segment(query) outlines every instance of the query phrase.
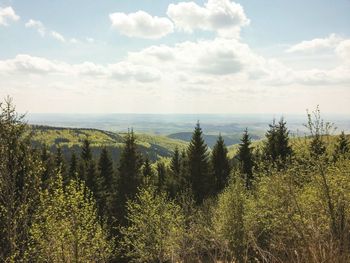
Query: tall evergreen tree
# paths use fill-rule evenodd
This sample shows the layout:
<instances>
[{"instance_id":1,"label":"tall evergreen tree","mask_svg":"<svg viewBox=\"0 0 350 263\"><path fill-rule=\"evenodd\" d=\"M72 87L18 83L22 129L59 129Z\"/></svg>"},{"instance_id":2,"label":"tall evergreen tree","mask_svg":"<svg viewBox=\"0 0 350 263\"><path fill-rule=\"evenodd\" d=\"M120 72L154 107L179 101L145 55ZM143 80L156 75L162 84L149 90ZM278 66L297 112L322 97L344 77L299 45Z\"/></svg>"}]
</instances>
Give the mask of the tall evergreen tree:
<instances>
[{"instance_id":1,"label":"tall evergreen tree","mask_svg":"<svg viewBox=\"0 0 350 263\"><path fill-rule=\"evenodd\" d=\"M276 161L278 155L277 150L277 127L275 119L274 118L272 124L269 124L269 128L265 135L266 139L266 141L264 147L264 154L267 159L274 162L275 161Z\"/></svg>"},{"instance_id":2,"label":"tall evergreen tree","mask_svg":"<svg viewBox=\"0 0 350 263\"><path fill-rule=\"evenodd\" d=\"M86 165L87 168L86 173L86 179L85 183L95 197L99 188L99 184L100 182L98 174L96 168L96 164L94 160L90 160Z\"/></svg>"},{"instance_id":3,"label":"tall evergreen tree","mask_svg":"<svg viewBox=\"0 0 350 263\"><path fill-rule=\"evenodd\" d=\"M92 160L92 153L90 145L90 142L87 138L83 140L83 143L81 151L81 158L84 162L88 162Z\"/></svg>"},{"instance_id":4,"label":"tall evergreen tree","mask_svg":"<svg viewBox=\"0 0 350 263\"><path fill-rule=\"evenodd\" d=\"M176 147L173 154L171 161L170 168L174 176L174 177L178 179L180 176L181 168L181 164L180 153L178 147Z\"/></svg>"},{"instance_id":5,"label":"tall evergreen tree","mask_svg":"<svg viewBox=\"0 0 350 263\"><path fill-rule=\"evenodd\" d=\"M144 161L142 169L143 181L144 184L148 184L152 182L154 178L153 177L153 173L149 158L147 156Z\"/></svg>"},{"instance_id":6,"label":"tall evergreen tree","mask_svg":"<svg viewBox=\"0 0 350 263\"><path fill-rule=\"evenodd\" d=\"M239 144L238 157L238 158L240 162L241 171L244 176L246 188L249 189L251 188L253 179L253 164L254 166L253 158L253 154L251 146L251 139L248 133L248 130L246 129L243 134L242 138L241 139L241 143Z\"/></svg>"},{"instance_id":7,"label":"tall evergreen tree","mask_svg":"<svg viewBox=\"0 0 350 263\"><path fill-rule=\"evenodd\" d=\"M210 195L210 191L212 183L212 179L209 172L208 152L208 148L204 141L202 134L202 130L198 121L193 133L192 138L187 150L188 162L189 181L192 188L193 194L195 199L197 203L202 203L203 200Z\"/></svg>"},{"instance_id":8,"label":"tall evergreen tree","mask_svg":"<svg viewBox=\"0 0 350 263\"><path fill-rule=\"evenodd\" d=\"M27 247L29 235L30 224L33 219L33 214L39 201L39 195L42 172L40 157L37 153L32 150L31 142L31 134L23 120L23 116L17 114L11 98L7 98L3 103L0 103L0 258L2 262L24 262L23 258Z\"/></svg>"},{"instance_id":9,"label":"tall evergreen tree","mask_svg":"<svg viewBox=\"0 0 350 263\"><path fill-rule=\"evenodd\" d=\"M114 172L112 159L111 159L110 155L107 150L105 146L101 152L98 165L98 169L100 174L101 182L101 186L105 191L109 192L112 190L111 188L113 184L114 176Z\"/></svg>"},{"instance_id":10,"label":"tall evergreen tree","mask_svg":"<svg viewBox=\"0 0 350 263\"><path fill-rule=\"evenodd\" d=\"M157 165L158 182L157 185L158 187L158 191L163 191L165 189L166 177L166 170L165 166L163 162L158 162Z\"/></svg>"},{"instance_id":11,"label":"tall evergreen tree","mask_svg":"<svg viewBox=\"0 0 350 263\"><path fill-rule=\"evenodd\" d=\"M279 168L282 168L286 166L290 156L292 155L292 149L289 143L289 131L286 126L286 123L283 118L277 123L273 120L272 124L269 125L269 129L266 134L266 142L264 148L264 153L266 158Z\"/></svg>"},{"instance_id":12,"label":"tall evergreen tree","mask_svg":"<svg viewBox=\"0 0 350 263\"><path fill-rule=\"evenodd\" d=\"M283 163L285 163L289 160L288 159L292 154L292 148L289 143L289 131L286 126L286 123L282 117L277 126L277 150L278 156Z\"/></svg>"},{"instance_id":13,"label":"tall evergreen tree","mask_svg":"<svg viewBox=\"0 0 350 263\"><path fill-rule=\"evenodd\" d=\"M140 154L137 149L135 136L132 130L126 136L123 149L121 154L120 161L118 169L119 174L118 185L118 193L117 212L118 210L117 216L120 224L125 226L126 220L126 203L128 199L134 199L141 181L141 174L142 158Z\"/></svg>"},{"instance_id":14,"label":"tall evergreen tree","mask_svg":"<svg viewBox=\"0 0 350 263\"><path fill-rule=\"evenodd\" d=\"M215 180L216 184L216 187L215 192L218 193L222 191L226 185L228 181L230 170L229 160L227 156L228 151L223 139L221 135L220 134L216 143L213 148L211 159L211 161L213 172L213 176Z\"/></svg>"},{"instance_id":15,"label":"tall evergreen tree","mask_svg":"<svg viewBox=\"0 0 350 263\"><path fill-rule=\"evenodd\" d=\"M114 174L113 163L109 154L105 146L101 152L98 164L99 182L97 182L98 190L97 188L96 199L100 216L109 214L108 210L110 199L114 193L113 192L115 189L115 178Z\"/></svg>"}]
</instances>

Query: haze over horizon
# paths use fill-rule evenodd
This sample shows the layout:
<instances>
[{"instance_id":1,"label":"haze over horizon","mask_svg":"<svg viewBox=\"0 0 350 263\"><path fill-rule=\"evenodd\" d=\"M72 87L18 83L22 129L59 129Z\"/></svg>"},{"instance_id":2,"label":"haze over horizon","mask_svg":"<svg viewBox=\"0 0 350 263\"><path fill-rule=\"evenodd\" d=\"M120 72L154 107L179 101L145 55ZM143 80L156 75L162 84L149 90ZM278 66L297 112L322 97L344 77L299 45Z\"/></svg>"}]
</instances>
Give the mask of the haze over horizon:
<instances>
[{"instance_id":1,"label":"haze over horizon","mask_svg":"<svg viewBox=\"0 0 350 263\"><path fill-rule=\"evenodd\" d=\"M152 4L145 0L129 2L108 0L98 3L92 0L68 1L64 0L42 1L0 0L0 99L10 94L20 112L54 113L180 113L245 114L269 112L275 114L304 114L306 109L313 110L318 104L324 114L350 114L350 0L332 2L324 0L297 1L260 1L200 0L196 1L164 0Z\"/></svg>"}]
</instances>

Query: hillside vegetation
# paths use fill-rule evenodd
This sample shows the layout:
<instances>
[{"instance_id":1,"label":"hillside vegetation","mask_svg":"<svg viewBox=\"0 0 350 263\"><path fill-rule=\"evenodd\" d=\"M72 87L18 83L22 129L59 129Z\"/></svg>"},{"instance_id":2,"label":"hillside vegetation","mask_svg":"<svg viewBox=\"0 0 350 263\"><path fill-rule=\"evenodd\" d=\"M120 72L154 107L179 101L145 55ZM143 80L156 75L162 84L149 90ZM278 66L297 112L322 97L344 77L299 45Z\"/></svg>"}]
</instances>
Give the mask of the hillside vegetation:
<instances>
[{"instance_id":1,"label":"hillside vegetation","mask_svg":"<svg viewBox=\"0 0 350 263\"><path fill-rule=\"evenodd\" d=\"M284 118L270 124L262 141L253 142L248 130L244 131L238 144L229 151L221 135L210 150L205 142L203 132L199 122L195 127L189 143L160 136L137 134L131 131L125 134L116 134L99 130L44 127L29 127L16 112L10 98L0 104L0 261L5 262L118 262L162 263L171 262L245 263L252 262L277 263L289 263L350 262L350 141L348 135L331 136L332 126L323 121L318 108L307 116L308 136L303 138L291 138ZM117 160L110 154L117 150L119 155ZM162 152L170 156L160 158ZM154 159L149 159L152 152Z\"/></svg>"},{"instance_id":2,"label":"hillside vegetation","mask_svg":"<svg viewBox=\"0 0 350 263\"><path fill-rule=\"evenodd\" d=\"M110 151L114 161L119 160L120 154L125 140L124 140L126 133L116 133L95 129L64 128L45 126L31 126L33 135L32 140L35 145L45 145L53 151L59 146L66 157L69 158L72 151L75 151L78 155L81 151L81 147L85 138L90 141L93 154L95 157L99 156L102 147L107 147ZM154 161L162 157L170 157L177 146L181 150L186 147L187 143L183 141L166 137L167 136L144 134L136 134L136 144L140 152Z\"/></svg>"}]
</instances>

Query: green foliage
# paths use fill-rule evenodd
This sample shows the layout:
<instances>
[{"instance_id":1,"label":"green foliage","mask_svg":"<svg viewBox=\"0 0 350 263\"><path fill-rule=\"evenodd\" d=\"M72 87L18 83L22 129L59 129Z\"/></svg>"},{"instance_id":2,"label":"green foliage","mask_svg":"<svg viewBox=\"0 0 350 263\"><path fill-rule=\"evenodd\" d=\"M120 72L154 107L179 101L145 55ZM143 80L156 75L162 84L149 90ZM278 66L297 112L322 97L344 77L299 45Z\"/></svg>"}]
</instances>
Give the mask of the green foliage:
<instances>
[{"instance_id":1,"label":"green foliage","mask_svg":"<svg viewBox=\"0 0 350 263\"><path fill-rule=\"evenodd\" d=\"M247 129L246 129L242 136L241 143L239 146L238 154L237 156L240 163L240 168L242 173L244 177L245 183L246 188L249 189L252 187L253 173L254 160L253 159L253 150L251 147L251 140Z\"/></svg>"},{"instance_id":2,"label":"green foliage","mask_svg":"<svg viewBox=\"0 0 350 263\"><path fill-rule=\"evenodd\" d=\"M193 191L194 197L197 203L201 203L205 198L209 196L213 179L209 172L209 163L208 148L203 139L202 135L202 131L198 122L193 133L192 139L189 145L187 150L188 166L189 180Z\"/></svg>"},{"instance_id":3,"label":"green foliage","mask_svg":"<svg viewBox=\"0 0 350 263\"><path fill-rule=\"evenodd\" d=\"M219 195L218 204L213 219L214 230L218 239L220 240L221 253L226 255L225 260L230 260L236 262L243 262L247 246L247 232L245 228L245 208L247 200L247 195L244 183L237 175L238 178L232 178L228 187Z\"/></svg>"},{"instance_id":4,"label":"green foliage","mask_svg":"<svg viewBox=\"0 0 350 263\"><path fill-rule=\"evenodd\" d=\"M349 140L346 136L343 130L337 140L334 152L334 158L337 159L341 157L346 157L347 153L348 155L350 151L350 144Z\"/></svg>"},{"instance_id":5,"label":"green foliage","mask_svg":"<svg viewBox=\"0 0 350 263\"><path fill-rule=\"evenodd\" d=\"M266 140L264 148L264 153L266 158L280 169L286 167L289 161L292 154L292 149L289 143L289 132L286 126L286 123L282 117L281 120L276 124L274 119L272 124L269 125L270 129L266 132Z\"/></svg>"},{"instance_id":6,"label":"green foliage","mask_svg":"<svg viewBox=\"0 0 350 263\"><path fill-rule=\"evenodd\" d=\"M214 192L217 193L221 192L227 184L230 172L230 167L229 160L227 156L228 151L222 136L220 134L216 143L213 148L211 156L211 164L213 172L213 176L215 181L215 185L216 185Z\"/></svg>"},{"instance_id":7,"label":"green foliage","mask_svg":"<svg viewBox=\"0 0 350 263\"><path fill-rule=\"evenodd\" d=\"M156 189L152 186L146 186L139 191L134 201L128 201L127 206L128 213L127 217L128 223L128 227L123 227L121 231L123 238L120 245L122 253L128 258L130 262L164 262L175 261L178 257L180 251L179 246L183 230L183 216L180 207L173 202L169 200L164 192L157 193Z\"/></svg>"},{"instance_id":8,"label":"green foliage","mask_svg":"<svg viewBox=\"0 0 350 263\"><path fill-rule=\"evenodd\" d=\"M45 190L41 193L40 200L40 204L35 214L33 223L30 230L30 247L27 252L27 256L30 261L39 262L106 262L110 256L112 251L112 247L111 242L107 240L107 235L98 221L95 203L89 191L83 183L72 180L64 189L61 175L58 175L56 180L50 188L50 191Z\"/></svg>"},{"instance_id":9,"label":"green foliage","mask_svg":"<svg viewBox=\"0 0 350 263\"><path fill-rule=\"evenodd\" d=\"M43 174L42 166L38 155L32 148L30 142L31 138L26 126L23 122L23 116L17 114L14 107L11 99L7 98L3 103L0 103L0 259L4 262L18 262L22 260L25 251L27 247L29 230L30 225L36 205L39 199L39 194L41 182L41 178Z\"/></svg>"},{"instance_id":10,"label":"green foliage","mask_svg":"<svg viewBox=\"0 0 350 263\"><path fill-rule=\"evenodd\" d=\"M118 169L119 174L118 187L118 200L116 203L118 211L117 216L119 221L123 226L126 222L125 220L126 212L126 208L125 206L128 199L132 199L136 196L137 190L142 181L141 171L142 163L142 157L138 151L135 143L136 139L133 130L127 134L125 139L125 143L123 151L121 156L120 163Z\"/></svg>"}]
</instances>

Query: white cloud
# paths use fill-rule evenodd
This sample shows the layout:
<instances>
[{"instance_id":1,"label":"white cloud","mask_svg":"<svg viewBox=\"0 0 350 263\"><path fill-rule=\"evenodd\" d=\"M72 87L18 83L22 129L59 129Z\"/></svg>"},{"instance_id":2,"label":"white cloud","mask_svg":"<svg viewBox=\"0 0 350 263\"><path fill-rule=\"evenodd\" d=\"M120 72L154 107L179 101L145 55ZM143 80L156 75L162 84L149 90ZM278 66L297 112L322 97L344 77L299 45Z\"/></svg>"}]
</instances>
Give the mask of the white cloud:
<instances>
[{"instance_id":1,"label":"white cloud","mask_svg":"<svg viewBox=\"0 0 350 263\"><path fill-rule=\"evenodd\" d=\"M165 36L168 34L173 32L173 25L171 21L167 18L154 16L154 17L147 13L143 11L137 11L139 12L127 14L123 13L113 13L109 16L112 23L112 27L118 30L120 34L125 35L129 37L134 37L150 39L157 39Z\"/></svg>"},{"instance_id":2,"label":"white cloud","mask_svg":"<svg viewBox=\"0 0 350 263\"><path fill-rule=\"evenodd\" d=\"M332 34L325 38L318 38L306 41L303 41L297 44L292 46L288 49L287 48L287 52L291 53L292 52L309 52L311 53L324 50L325 49L334 49L343 39L335 34Z\"/></svg>"},{"instance_id":3,"label":"white cloud","mask_svg":"<svg viewBox=\"0 0 350 263\"><path fill-rule=\"evenodd\" d=\"M189 32L191 32L196 29L215 31L222 37L238 37L241 27L249 24L249 20L246 16L243 8L241 5L229 0L208 0L208 2L202 7L193 2L182 2L175 4L170 4L167 11L167 15L173 20L177 28Z\"/></svg>"},{"instance_id":4,"label":"white cloud","mask_svg":"<svg viewBox=\"0 0 350 263\"><path fill-rule=\"evenodd\" d=\"M13 8L9 6L4 8L0 7L0 26L7 26L10 20L11 21L18 21L20 18L15 12Z\"/></svg>"},{"instance_id":5,"label":"white cloud","mask_svg":"<svg viewBox=\"0 0 350 263\"><path fill-rule=\"evenodd\" d=\"M26 28L33 28L37 30L38 32L42 37L45 36L46 32L46 29L42 22L37 20L30 19L25 25Z\"/></svg>"},{"instance_id":6,"label":"white cloud","mask_svg":"<svg viewBox=\"0 0 350 263\"><path fill-rule=\"evenodd\" d=\"M124 61L113 64L101 65L90 62L86 62L78 64L70 64L59 61L51 60L45 58L29 56L31 55L20 54L13 59L4 60L0 61L0 72L4 74L15 74L19 73L22 77L25 74L31 74L43 76L48 75L63 75L69 77L83 76L89 78L99 77L106 79L112 79L120 81L127 81L131 80L139 82L151 82L161 79L161 74L157 69L147 66L138 65L133 63Z\"/></svg>"},{"instance_id":7,"label":"white cloud","mask_svg":"<svg viewBox=\"0 0 350 263\"><path fill-rule=\"evenodd\" d=\"M336 47L335 51L338 56L345 61L345 62L350 64L350 39L348 39L343 41Z\"/></svg>"},{"instance_id":8,"label":"white cloud","mask_svg":"<svg viewBox=\"0 0 350 263\"><path fill-rule=\"evenodd\" d=\"M65 42L65 38L59 33L55 31L51 31L51 36L55 39L59 41L64 43Z\"/></svg>"}]
</instances>

